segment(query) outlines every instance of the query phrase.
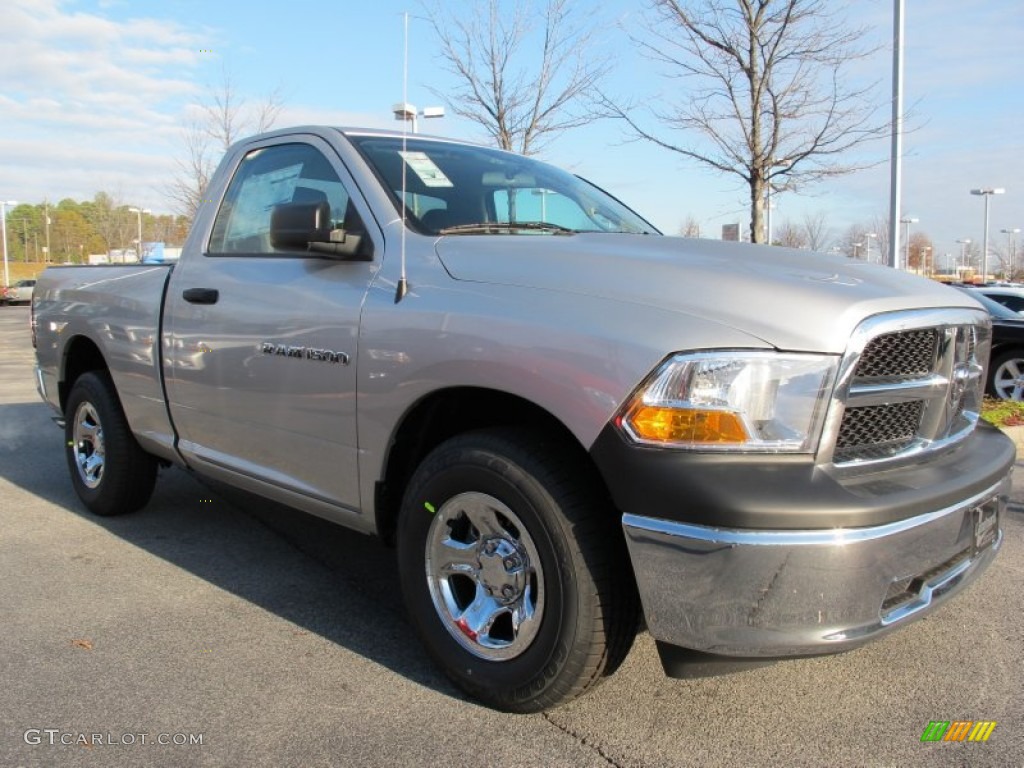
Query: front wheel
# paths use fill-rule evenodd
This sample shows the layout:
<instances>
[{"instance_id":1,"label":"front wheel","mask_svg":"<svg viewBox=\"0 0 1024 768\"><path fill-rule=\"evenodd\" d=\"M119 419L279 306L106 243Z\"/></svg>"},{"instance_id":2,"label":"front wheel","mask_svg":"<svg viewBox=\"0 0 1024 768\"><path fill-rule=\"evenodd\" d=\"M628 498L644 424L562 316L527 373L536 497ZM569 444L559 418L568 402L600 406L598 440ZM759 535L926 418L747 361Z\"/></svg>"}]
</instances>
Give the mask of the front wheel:
<instances>
[{"instance_id":1,"label":"front wheel","mask_svg":"<svg viewBox=\"0 0 1024 768\"><path fill-rule=\"evenodd\" d=\"M528 432L509 430L468 434L451 439L434 450L413 475L403 502L398 533L400 576L408 612L429 653L461 689L492 706L512 712L534 712L557 706L583 693L622 662L636 631L638 603L622 535L613 512L596 489L600 482L570 450L560 450Z\"/></svg>"},{"instance_id":2,"label":"front wheel","mask_svg":"<svg viewBox=\"0 0 1024 768\"><path fill-rule=\"evenodd\" d=\"M84 373L75 382L68 397L65 412L66 457L74 489L84 504L97 515L108 516L128 513L138 510L148 502L154 488L157 470L156 460L141 449L130 430L109 374L105 371Z\"/></svg>"},{"instance_id":3,"label":"front wheel","mask_svg":"<svg viewBox=\"0 0 1024 768\"><path fill-rule=\"evenodd\" d=\"M991 361L988 386L990 394L1000 399L1020 401L1024 399L1024 351L1013 350L1001 354Z\"/></svg>"}]
</instances>

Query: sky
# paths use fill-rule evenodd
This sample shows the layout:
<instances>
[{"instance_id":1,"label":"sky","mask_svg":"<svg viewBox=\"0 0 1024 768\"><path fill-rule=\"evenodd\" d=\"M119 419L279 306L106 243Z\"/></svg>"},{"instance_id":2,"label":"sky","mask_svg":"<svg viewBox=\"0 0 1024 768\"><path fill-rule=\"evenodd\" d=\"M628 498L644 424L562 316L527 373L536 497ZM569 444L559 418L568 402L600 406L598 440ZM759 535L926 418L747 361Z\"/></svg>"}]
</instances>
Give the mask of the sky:
<instances>
[{"instance_id":1,"label":"sky","mask_svg":"<svg viewBox=\"0 0 1024 768\"><path fill-rule=\"evenodd\" d=\"M319 124L395 128L390 106L403 98L403 13L409 13L408 101L422 108L441 104L434 92L449 93L454 83L438 55L438 44L417 0L290 0L286 3L191 0L0 0L0 199L27 202L91 199L101 189L127 205L174 213L167 191L184 156L183 129L227 71L239 95L255 104L275 90L285 106L275 125ZM1007 193L990 198L990 247L1007 247L1002 229L1024 228L1024 10L1020 0L906 2L905 91L909 130L904 139L902 215L920 219L912 228L931 237L940 267L944 254L960 253L959 239L983 240L984 204L969 189L1001 186ZM735 179L630 136L618 121L596 120L549 143L540 158L580 174L608 190L672 235L692 216L704 236L719 237L722 225L749 221L746 190ZM880 141L856 156L873 168L774 196L773 227L820 213L837 239L849 227L889 217L889 141ZM656 62L644 57L630 40L647 5L641 0L585 2L586 15L596 26L593 53L611 65L606 91L631 98L653 128L641 105L663 103L681 86ZM848 23L867 29L866 43L879 46L875 55L854 64L853 75L874 83L881 115L889 111L893 4L888 0L859 0L845 5ZM422 123L422 132L486 142L481 128L449 112L445 118ZM444 13L463 16L475 5L469 0L437 0ZM685 141L685 136L663 132L670 140Z\"/></svg>"}]
</instances>

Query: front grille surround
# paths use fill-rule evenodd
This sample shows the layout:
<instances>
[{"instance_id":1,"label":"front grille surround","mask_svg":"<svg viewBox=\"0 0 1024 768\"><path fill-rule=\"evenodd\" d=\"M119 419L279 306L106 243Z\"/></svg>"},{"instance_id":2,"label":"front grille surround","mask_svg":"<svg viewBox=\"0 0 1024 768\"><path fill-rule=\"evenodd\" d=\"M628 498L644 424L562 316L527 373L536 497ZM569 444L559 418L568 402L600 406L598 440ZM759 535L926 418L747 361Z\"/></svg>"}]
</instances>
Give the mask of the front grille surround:
<instances>
[{"instance_id":1,"label":"front grille surround","mask_svg":"<svg viewBox=\"0 0 1024 768\"><path fill-rule=\"evenodd\" d=\"M854 333L842 361L836 387L828 411L818 461L839 468L864 466L915 458L923 452L939 450L966 438L978 421L991 339L991 322L986 312L954 308L897 312L875 316L861 323Z\"/></svg>"}]
</instances>

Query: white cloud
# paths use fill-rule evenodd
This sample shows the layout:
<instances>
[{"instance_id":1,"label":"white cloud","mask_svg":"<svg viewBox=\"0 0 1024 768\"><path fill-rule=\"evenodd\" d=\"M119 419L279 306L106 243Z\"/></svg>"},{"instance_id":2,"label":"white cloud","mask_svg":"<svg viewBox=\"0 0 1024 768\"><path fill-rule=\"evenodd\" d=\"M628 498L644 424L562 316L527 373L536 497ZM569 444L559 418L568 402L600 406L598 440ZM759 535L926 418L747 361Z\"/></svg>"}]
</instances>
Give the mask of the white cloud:
<instances>
[{"instance_id":1,"label":"white cloud","mask_svg":"<svg viewBox=\"0 0 1024 768\"><path fill-rule=\"evenodd\" d=\"M77 10L63 0L5 0L4 22L0 29L0 105L4 122L0 135L0 159L9 188L0 191L28 201L66 197L89 199L96 191L120 189L141 203L164 211L169 205L156 191L166 187L173 175L185 105L199 92L192 74L202 65L200 46L210 46L211 32L198 27L192 30L176 22L141 18L116 20ZM132 11L119 8L122 16Z\"/></svg>"},{"instance_id":2,"label":"white cloud","mask_svg":"<svg viewBox=\"0 0 1024 768\"><path fill-rule=\"evenodd\" d=\"M192 93L195 85L181 73L194 69L199 59L200 41L208 38L170 22L141 19L119 22L84 13L66 12L58 0L8 0L4 23L0 30L0 45L6 53L0 62L0 79L7 94L21 99L42 93L65 99L73 97L86 103L110 103L110 95L119 96L122 105Z\"/></svg>"}]
</instances>

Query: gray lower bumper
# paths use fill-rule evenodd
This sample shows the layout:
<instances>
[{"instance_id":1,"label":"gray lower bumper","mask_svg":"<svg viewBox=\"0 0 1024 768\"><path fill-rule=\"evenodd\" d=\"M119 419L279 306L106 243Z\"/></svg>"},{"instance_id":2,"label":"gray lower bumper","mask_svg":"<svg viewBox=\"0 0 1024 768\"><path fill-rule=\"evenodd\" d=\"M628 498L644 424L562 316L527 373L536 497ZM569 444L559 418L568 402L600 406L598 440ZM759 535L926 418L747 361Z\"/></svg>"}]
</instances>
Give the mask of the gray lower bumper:
<instances>
[{"instance_id":1,"label":"gray lower bumper","mask_svg":"<svg viewBox=\"0 0 1024 768\"><path fill-rule=\"evenodd\" d=\"M792 531L725 530L625 514L622 520L650 632L659 642L712 654L751 658L800 656L845 651L928 612L974 580L994 558L1002 542L1002 519L1010 486L1008 477L994 487L958 505L894 523L868 528Z\"/></svg>"}]
</instances>

